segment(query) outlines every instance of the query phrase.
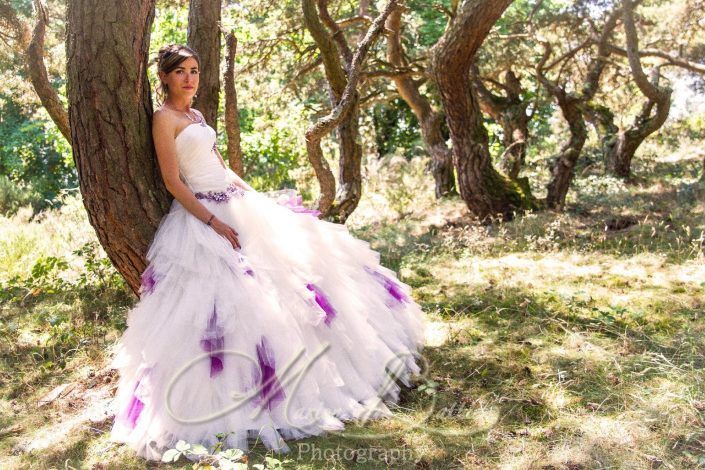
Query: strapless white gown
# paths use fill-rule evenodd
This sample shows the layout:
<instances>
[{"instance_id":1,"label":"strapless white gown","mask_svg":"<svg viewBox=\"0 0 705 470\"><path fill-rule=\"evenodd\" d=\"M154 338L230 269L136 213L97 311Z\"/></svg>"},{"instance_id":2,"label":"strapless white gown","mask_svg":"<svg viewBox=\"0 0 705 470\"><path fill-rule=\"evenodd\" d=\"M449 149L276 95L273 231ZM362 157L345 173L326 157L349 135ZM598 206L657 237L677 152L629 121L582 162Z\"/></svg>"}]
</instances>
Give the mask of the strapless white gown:
<instances>
[{"instance_id":1,"label":"strapless white gown","mask_svg":"<svg viewBox=\"0 0 705 470\"><path fill-rule=\"evenodd\" d=\"M320 220L294 201L278 201L260 192L243 190L233 184L234 172L223 167L213 149L217 135L210 126L191 124L176 137L177 158L183 178L204 205L238 232L241 250L234 250L228 241L173 200L169 213L163 218L147 253L148 266L142 276L141 298L128 315L126 330L117 344L111 366L119 370L120 379L112 408L115 413L110 439L126 443L142 457L155 461L179 440L211 446L217 442L217 433L226 433L225 446L248 450L248 441L257 438L272 450L288 452L286 441L343 429L345 420L381 418L392 414L386 404L397 402L400 386L392 378L408 386L411 374L418 373L426 321L420 308L411 298L409 286L399 281L393 272L380 265L380 257L367 243L351 236L345 226Z\"/></svg>"}]
</instances>

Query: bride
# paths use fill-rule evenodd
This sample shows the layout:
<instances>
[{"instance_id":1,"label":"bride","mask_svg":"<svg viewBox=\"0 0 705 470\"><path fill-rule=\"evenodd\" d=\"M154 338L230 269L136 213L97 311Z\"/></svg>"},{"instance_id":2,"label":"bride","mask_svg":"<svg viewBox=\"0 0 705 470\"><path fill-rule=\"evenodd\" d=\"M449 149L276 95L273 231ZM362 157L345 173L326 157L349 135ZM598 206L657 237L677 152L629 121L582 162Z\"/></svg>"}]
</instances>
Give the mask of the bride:
<instances>
[{"instance_id":1,"label":"bride","mask_svg":"<svg viewBox=\"0 0 705 470\"><path fill-rule=\"evenodd\" d=\"M174 197L170 210L163 218L146 255L149 264L141 276L140 299L128 315L127 328L117 344L111 366L121 372L113 407L112 441L127 443L139 456L155 461L179 440L213 446L222 432L225 446L248 450L248 439L260 439L269 449L287 453L286 439L295 439L343 429L345 420L390 417L388 405L397 402L401 385L411 386L410 377L420 372L418 363L426 322L420 307L411 299L409 286L399 281L394 272L380 265L379 255L364 241L352 237L345 226L317 219L315 212L304 208L297 197L278 201L253 189L226 165L216 147L216 132L206 124L201 113L189 106L199 86L199 55L180 44L160 48L157 66L165 101L154 113L152 131L160 170L166 187Z\"/></svg>"}]
</instances>

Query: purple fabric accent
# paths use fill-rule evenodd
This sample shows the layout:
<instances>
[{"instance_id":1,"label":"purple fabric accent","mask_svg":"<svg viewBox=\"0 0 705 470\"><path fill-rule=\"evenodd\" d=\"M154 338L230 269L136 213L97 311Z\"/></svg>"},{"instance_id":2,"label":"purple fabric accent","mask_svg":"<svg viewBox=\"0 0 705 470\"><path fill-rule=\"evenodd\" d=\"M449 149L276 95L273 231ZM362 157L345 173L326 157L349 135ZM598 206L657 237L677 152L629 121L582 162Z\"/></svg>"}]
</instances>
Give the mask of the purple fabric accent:
<instances>
[{"instance_id":1,"label":"purple fabric accent","mask_svg":"<svg viewBox=\"0 0 705 470\"><path fill-rule=\"evenodd\" d=\"M132 398L129 404L126 416L126 418L131 428L135 428L140 415L144 407L144 403L138 398L133 394Z\"/></svg>"},{"instance_id":2,"label":"purple fabric accent","mask_svg":"<svg viewBox=\"0 0 705 470\"><path fill-rule=\"evenodd\" d=\"M396 281L382 273L365 265L365 270L378 280L385 288L390 295L398 302L407 302L409 298L400 285Z\"/></svg>"},{"instance_id":3,"label":"purple fabric accent","mask_svg":"<svg viewBox=\"0 0 705 470\"><path fill-rule=\"evenodd\" d=\"M197 192L193 195L198 199L205 199L213 201L217 203L226 202L230 200L233 195L235 195L239 197L244 195L246 191L241 188L234 182L228 185L223 191L217 191Z\"/></svg>"},{"instance_id":4,"label":"purple fabric accent","mask_svg":"<svg viewBox=\"0 0 705 470\"><path fill-rule=\"evenodd\" d=\"M315 301L319 306L326 314L324 322L329 327L333 319L337 316L337 312L326 295L319 287L309 282L306 286L308 290L313 291L315 295Z\"/></svg>"},{"instance_id":5,"label":"purple fabric accent","mask_svg":"<svg viewBox=\"0 0 705 470\"><path fill-rule=\"evenodd\" d=\"M278 202L281 205L288 208L294 212L301 213L310 214L316 217L320 215L320 211L314 209L310 209L303 206L302 200L302 196L298 195L293 195L286 199L279 199Z\"/></svg>"},{"instance_id":6,"label":"purple fabric accent","mask_svg":"<svg viewBox=\"0 0 705 470\"><path fill-rule=\"evenodd\" d=\"M144 271L141 276L141 289L142 293L149 294L153 293L156 286L157 282L154 271L154 267L150 264Z\"/></svg>"},{"instance_id":7,"label":"purple fabric accent","mask_svg":"<svg viewBox=\"0 0 705 470\"><path fill-rule=\"evenodd\" d=\"M209 319L207 327L200 341L201 348L206 352L210 353L210 377L213 377L221 373L224 368L223 357L224 339L223 332L223 328L217 326L217 314L215 306L214 307L213 313Z\"/></svg>"},{"instance_id":8,"label":"purple fabric accent","mask_svg":"<svg viewBox=\"0 0 705 470\"><path fill-rule=\"evenodd\" d=\"M238 258L238 262L241 266L243 269L243 273L248 276L254 277L255 272L254 271L249 265L249 261L247 259L242 253L238 252L237 254Z\"/></svg>"},{"instance_id":9,"label":"purple fabric accent","mask_svg":"<svg viewBox=\"0 0 705 470\"><path fill-rule=\"evenodd\" d=\"M140 378L136 383L129 403L124 413L123 417L124 419L132 429L134 429L141 413L144 408L144 403L136 396L136 392L140 384L142 379Z\"/></svg>"},{"instance_id":10,"label":"purple fabric accent","mask_svg":"<svg viewBox=\"0 0 705 470\"><path fill-rule=\"evenodd\" d=\"M276 370L274 356L268 343L266 337L262 336L260 343L256 347L256 351L259 368L259 375L260 397L257 401L258 405L268 407L270 410L280 402L283 401L286 396L276 375Z\"/></svg>"}]
</instances>

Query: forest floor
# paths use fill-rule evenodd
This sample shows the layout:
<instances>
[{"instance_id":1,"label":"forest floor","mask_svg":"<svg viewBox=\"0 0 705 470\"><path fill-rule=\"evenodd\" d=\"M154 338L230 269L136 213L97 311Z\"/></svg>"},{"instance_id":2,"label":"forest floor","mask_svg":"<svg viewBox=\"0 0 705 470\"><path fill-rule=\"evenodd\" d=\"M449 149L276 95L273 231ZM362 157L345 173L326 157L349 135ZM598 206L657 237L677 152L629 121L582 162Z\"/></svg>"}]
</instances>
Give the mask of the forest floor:
<instances>
[{"instance_id":1,"label":"forest floor","mask_svg":"<svg viewBox=\"0 0 705 470\"><path fill-rule=\"evenodd\" d=\"M705 183L699 182L701 160L668 157L637 169L637 178L629 185L585 172L577 179L566 212L529 213L510 222L483 226L473 222L458 199L418 207L408 213L375 219L373 203L364 207L350 228L382 254L383 264L398 271L426 312L431 327L423 353L426 369L416 388L405 390L392 419L348 426L349 435L293 441L284 468L328 469L333 468L705 468ZM0 321L0 468L144 468L148 465L127 448L108 441L111 420L106 411L117 380L114 372L106 369L109 349L122 331L126 312L135 300L99 253L77 198L38 221L25 222L22 215L1 220L0 259L3 289ZM262 463L273 455L257 444L248 456L250 464ZM192 468L183 457L177 464L154 464L164 468Z\"/></svg>"}]
</instances>

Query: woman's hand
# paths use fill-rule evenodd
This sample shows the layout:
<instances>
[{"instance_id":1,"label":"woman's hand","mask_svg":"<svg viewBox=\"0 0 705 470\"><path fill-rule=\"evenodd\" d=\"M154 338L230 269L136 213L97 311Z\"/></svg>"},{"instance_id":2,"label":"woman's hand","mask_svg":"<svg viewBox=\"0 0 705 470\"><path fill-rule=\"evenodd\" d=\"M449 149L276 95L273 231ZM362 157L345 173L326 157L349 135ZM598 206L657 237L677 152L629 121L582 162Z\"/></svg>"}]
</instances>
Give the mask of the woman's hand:
<instances>
[{"instance_id":1,"label":"woman's hand","mask_svg":"<svg viewBox=\"0 0 705 470\"><path fill-rule=\"evenodd\" d=\"M238 236L239 234L231 227L220 220L216 217L214 217L211 223L211 227L219 234L227 239L232 245L234 249L240 249L241 247L239 243Z\"/></svg>"}]
</instances>

